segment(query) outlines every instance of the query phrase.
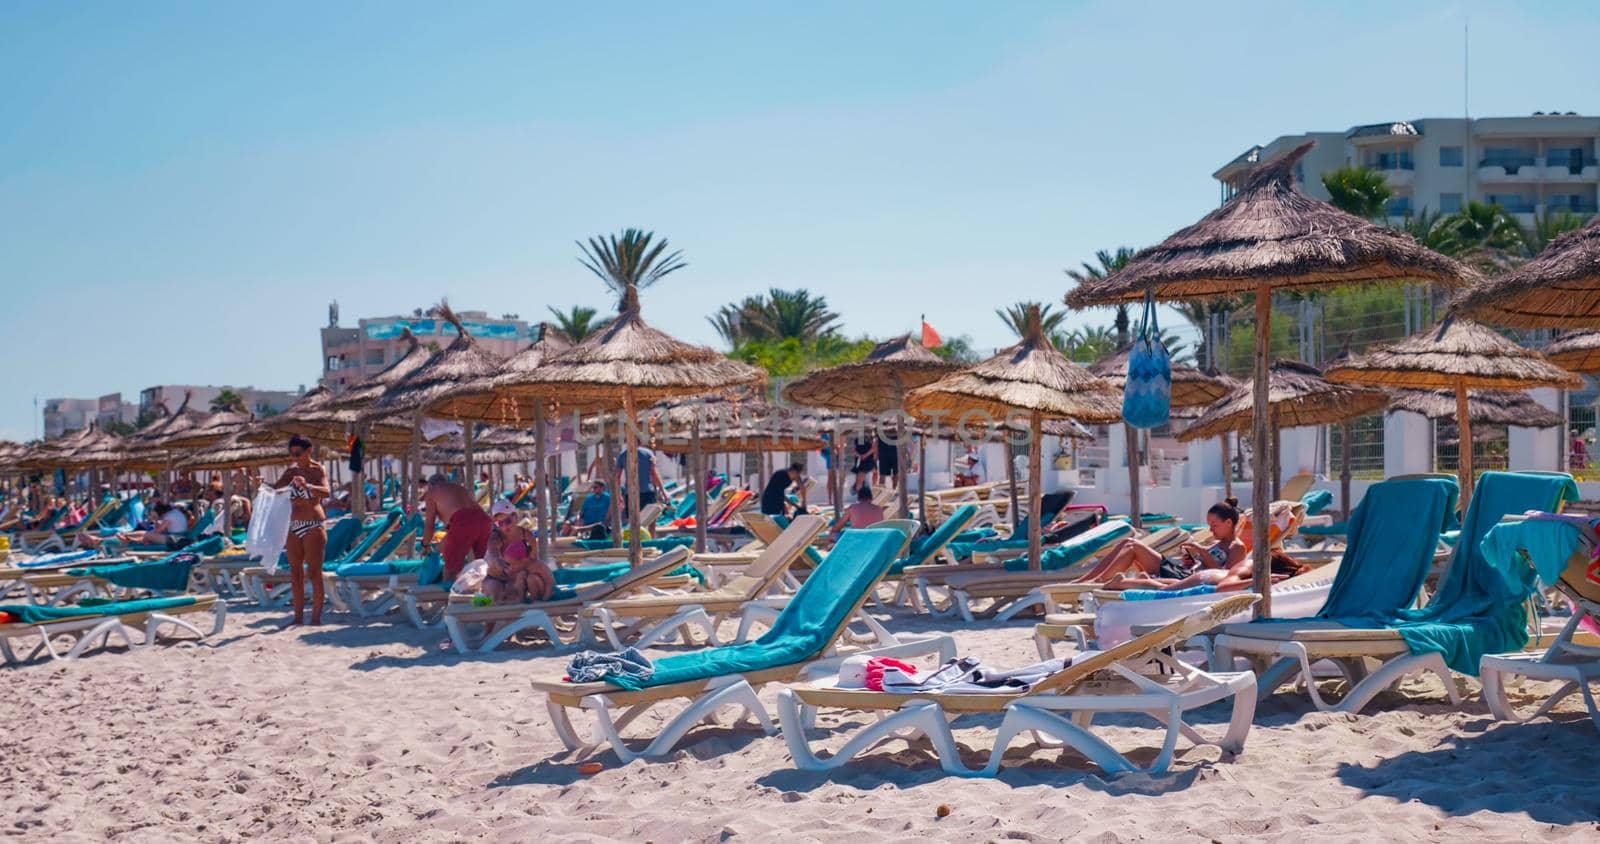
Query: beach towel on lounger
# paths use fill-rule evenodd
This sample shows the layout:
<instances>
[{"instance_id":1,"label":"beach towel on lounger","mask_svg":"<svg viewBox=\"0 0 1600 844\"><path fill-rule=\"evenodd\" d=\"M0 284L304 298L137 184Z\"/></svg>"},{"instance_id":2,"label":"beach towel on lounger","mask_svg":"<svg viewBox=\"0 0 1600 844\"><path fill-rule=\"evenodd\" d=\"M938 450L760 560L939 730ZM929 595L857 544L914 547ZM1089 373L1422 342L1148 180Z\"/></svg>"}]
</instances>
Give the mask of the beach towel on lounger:
<instances>
[{"instance_id":1,"label":"beach towel on lounger","mask_svg":"<svg viewBox=\"0 0 1600 844\"><path fill-rule=\"evenodd\" d=\"M188 552L178 552L158 561L82 567L67 570L67 575L77 577L93 577L105 580L115 586L126 589L141 589L166 592L185 592L189 586L192 567L200 561L199 555Z\"/></svg>"},{"instance_id":2,"label":"beach towel on lounger","mask_svg":"<svg viewBox=\"0 0 1600 844\"><path fill-rule=\"evenodd\" d=\"M871 586L882 578L905 539L897 529L846 530L819 567L805 581L767 632L754 641L665 657L655 662L655 671L648 680L640 681L625 676L608 678L611 683L630 690L736 674L801 663L822 654Z\"/></svg>"},{"instance_id":3,"label":"beach towel on lounger","mask_svg":"<svg viewBox=\"0 0 1600 844\"><path fill-rule=\"evenodd\" d=\"M1105 523L1094 531L1042 550L1040 567L1042 571L1054 571L1066 568L1082 561L1113 542L1132 535L1133 529L1131 523L1123 521L1112 521ZM1029 570L1029 561L1025 556L1006 561L1003 565L1007 571L1020 572Z\"/></svg>"},{"instance_id":4,"label":"beach towel on lounger","mask_svg":"<svg viewBox=\"0 0 1600 844\"><path fill-rule=\"evenodd\" d=\"M86 606L0 605L0 613L8 615L23 623L36 624L85 618L154 612L192 604L196 601L195 596L180 596L169 598L155 598L131 601L115 602Z\"/></svg>"}]
</instances>

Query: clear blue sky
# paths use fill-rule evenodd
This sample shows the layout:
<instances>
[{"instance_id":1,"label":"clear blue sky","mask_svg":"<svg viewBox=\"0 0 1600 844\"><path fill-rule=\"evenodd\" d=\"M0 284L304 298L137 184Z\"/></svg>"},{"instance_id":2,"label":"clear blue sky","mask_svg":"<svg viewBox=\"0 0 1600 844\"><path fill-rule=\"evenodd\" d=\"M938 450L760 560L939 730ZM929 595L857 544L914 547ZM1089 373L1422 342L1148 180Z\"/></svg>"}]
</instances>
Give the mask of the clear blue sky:
<instances>
[{"instance_id":1,"label":"clear blue sky","mask_svg":"<svg viewBox=\"0 0 1600 844\"><path fill-rule=\"evenodd\" d=\"M1472 113L1598 112L1600 13L1592 4L1350 3L914 3L107 3L11 2L0 6L0 273L7 309L0 437L32 436L35 398L136 392L150 383L214 383L290 389L319 377L318 329L333 298L351 319L406 311L448 297L455 306L541 317L546 305L609 304L600 284L577 264L574 239L631 226L650 227L684 250L691 266L643 296L646 318L684 339L716 342L704 316L718 305L770 286L810 288L844 314L848 332L887 335L913 328L920 313L947 335L969 334L983 349L1008 342L992 308L1022 299L1058 300L1068 285L1061 271L1105 247L1149 245L1217 204L1211 171L1248 146L1283 133L1461 113L1462 19L1472 26Z\"/></svg>"}]
</instances>

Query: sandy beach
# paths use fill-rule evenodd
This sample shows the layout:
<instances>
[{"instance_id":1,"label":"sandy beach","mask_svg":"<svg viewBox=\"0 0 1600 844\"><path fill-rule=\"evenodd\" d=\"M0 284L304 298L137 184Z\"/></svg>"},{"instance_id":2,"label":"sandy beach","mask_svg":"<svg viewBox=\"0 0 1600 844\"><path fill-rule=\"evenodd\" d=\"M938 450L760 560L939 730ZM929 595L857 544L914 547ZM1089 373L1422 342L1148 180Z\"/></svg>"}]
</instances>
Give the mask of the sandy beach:
<instances>
[{"instance_id":1,"label":"sandy beach","mask_svg":"<svg viewBox=\"0 0 1600 844\"><path fill-rule=\"evenodd\" d=\"M38 840L229 841L251 838L303 841L529 840L552 835L568 841L705 841L782 836L782 840L1040 840L1358 841L1375 839L1436 841L1596 840L1600 786L1591 775L1600 741L1571 702L1553 722L1496 726L1475 697L1459 712L1443 704L1436 681L1414 680L1361 716L1317 714L1304 699L1284 694L1262 703L1245 753L1225 760L1215 748L1182 749L1170 775L1108 778L1080 758L1018 746L997 781L946 777L928 755L897 741L833 775L798 772L780 741L749 728L701 730L667 760L620 765L606 752L601 773L583 777L556 737L529 680L559 675L572 651L517 645L485 658L463 659L438 651L440 634L382 622L282 630L282 614L239 607L211 642L94 654L76 663L41 663L9 671L0 754L6 834ZM950 630L963 651L1000 665L1033 659L1027 623L969 628L895 616L896 630ZM1152 740L1153 730L1112 730L1119 747ZM984 736L957 733L971 748L987 747ZM823 713L821 728L842 724L838 713ZM1202 712L1202 723L1226 717L1216 708Z\"/></svg>"}]
</instances>

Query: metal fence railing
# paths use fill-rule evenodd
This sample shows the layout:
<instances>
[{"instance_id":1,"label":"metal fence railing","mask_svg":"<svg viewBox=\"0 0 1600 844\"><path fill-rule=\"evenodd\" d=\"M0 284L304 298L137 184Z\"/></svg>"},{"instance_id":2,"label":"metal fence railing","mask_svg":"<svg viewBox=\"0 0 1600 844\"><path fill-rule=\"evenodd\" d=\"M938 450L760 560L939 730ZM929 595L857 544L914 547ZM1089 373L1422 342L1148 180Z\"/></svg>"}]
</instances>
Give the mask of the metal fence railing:
<instances>
[{"instance_id":1,"label":"metal fence railing","mask_svg":"<svg viewBox=\"0 0 1600 844\"><path fill-rule=\"evenodd\" d=\"M1348 451L1352 478L1378 480L1384 477L1384 418L1380 416L1367 416L1354 421L1350 427L1350 441ZM1328 464L1330 477L1341 477L1344 470L1347 451L1344 439L1344 425L1330 426L1328 434L1329 453Z\"/></svg>"}]
</instances>

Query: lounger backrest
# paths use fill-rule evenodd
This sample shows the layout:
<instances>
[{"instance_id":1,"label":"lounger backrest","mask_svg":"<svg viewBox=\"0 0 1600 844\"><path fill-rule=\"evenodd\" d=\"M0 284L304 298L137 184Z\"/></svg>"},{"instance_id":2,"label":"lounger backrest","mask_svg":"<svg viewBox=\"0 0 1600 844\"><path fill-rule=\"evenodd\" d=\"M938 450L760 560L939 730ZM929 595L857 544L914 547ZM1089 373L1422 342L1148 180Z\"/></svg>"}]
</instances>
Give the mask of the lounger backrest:
<instances>
[{"instance_id":1,"label":"lounger backrest","mask_svg":"<svg viewBox=\"0 0 1600 844\"><path fill-rule=\"evenodd\" d=\"M344 554L351 544L357 537L360 530L360 520L353 516L345 516L335 521L333 525L327 529L327 537L325 550L326 558L335 559Z\"/></svg>"},{"instance_id":2,"label":"lounger backrest","mask_svg":"<svg viewBox=\"0 0 1600 844\"><path fill-rule=\"evenodd\" d=\"M1291 477L1282 484L1279 498L1285 500L1298 501L1309 492L1315 481L1315 476L1307 472L1301 472Z\"/></svg>"},{"instance_id":3,"label":"lounger backrest","mask_svg":"<svg viewBox=\"0 0 1600 844\"><path fill-rule=\"evenodd\" d=\"M1576 483L1570 475L1562 473L1492 471L1483 473L1477 481L1454 555L1428 608L1440 613L1460 600L1473 600L1476 595L1495 590L1484 582L1486 578L1497 578L1482 552L1481 543L1486 533L1507 516L1520 515L1530 510L1557 512L1568 502L1581 499Z\"/></svg>"},{"instance_id":4,"label":"lounger backrest","mask_svg":"<svg viewBox=\"0 0 1600 844\"><path fill-rule=\"evenodd\" d=\"M1352 513L1348 530L1349 543L1318 618L1356 617L1370 613L1389 613L1412 605L1430 569L1438 532L1457 500L1460 488L1453 477L1391 479L1370 486Z\"/></svg>"},{"instance_id":5,"label":"lounger backrest","mask_svg":"<svg viewBox=\"0 0 1600 844\"><path fill-rule=\"evenodd\" d=\"M354 546L340 556L339 564L358 562L405 517L403 511L397 508L387 511L382 518L376 520L364 530Z\"/></svg>"},{"instance_id":6,"label":"lounger backrest","mask_svg":"<svg viewBox=\"0 0 1600 844\"><path fill-rule=\"evenodd\" d=\"M663 505L659 503L651 503L640 508L639 517L639 524L646 529L653 527L661 515L664 509Z\"/></svg>"},{"instance_id":7,"label":"lounger backrest","mask_svg":"<svg viewBox=\"0 0 1600 844\"><path fill-rule=\"evenodd\" d=\"M923 565L930 562L959 534L967 528L977 515L979 508L974 504L965 504L959 508L932 534L907 558L905 563L906 567Z\"/></svg>"},{"instance_id":8,"label":"lounger backrest","mask_svg":"<svg viewBox=\"0 0 1600 844\"><path fill-rule=\"evenodd\" d=\"M1080 683L1118 663L1163 650L1205 633L1224 621L1243 612L1260 600L1259 595L1244 593L1227 597L1187 616L1108 650L1097 652L1066 667L1061 671L1035 684L1029 691L1030 695L1068 692Z\"/></svg>"},{"instance_id":9,"label":"lounger backrest","mask_svg":"<svg viewBox=\"0 0 1600 844\"><path fill-rule=\"evenodd\" d=\"M396 553L409 554L410 546L422 526L422 515L412 514L397 523L373 552L365 561L370 562L383 562Z\"/></svg>"},{"instance_id":10,"label":"lounger backrest","mask_svg":"<svg viewBox=\"0 0 1600 844\"><path fill-rule=\"evenodd\" d=\"M656 557L644 560L636 567L624 574L593 587L593 591L584 595L585 601L598 601L630 591L666 573L688 561L691 555L689 549L680 546L663 553Z\"/></svg>"},{"instance_id":11,"label":"lounger backrest","mask_svg":"<svg viewBox=\"0 0 1600 844\"><path fill-rule=\"evenodd\" d=\"M757 558L739 575L730 580L726 587L732 591L738 591L747 596L744 600L753 600L765 594L803 553L825 528L827 522L819 516L803 515L798 517L763 549Z\"/></svg>"}]
</instances>

